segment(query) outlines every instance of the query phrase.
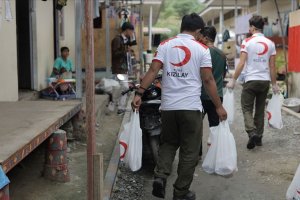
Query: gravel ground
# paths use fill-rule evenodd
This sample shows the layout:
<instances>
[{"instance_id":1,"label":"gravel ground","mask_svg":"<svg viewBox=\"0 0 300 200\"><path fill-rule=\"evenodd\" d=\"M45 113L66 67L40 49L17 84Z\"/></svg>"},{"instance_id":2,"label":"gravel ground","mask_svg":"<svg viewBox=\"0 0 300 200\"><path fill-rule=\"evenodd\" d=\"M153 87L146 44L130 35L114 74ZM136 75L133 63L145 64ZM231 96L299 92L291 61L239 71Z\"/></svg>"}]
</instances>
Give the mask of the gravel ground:
<instances>
[{"instance_id":1,"label":"gravel ground","mask_svg":"<svg viewBox=\"0 0 300 200\"><path fill-rule=\"evenodd\" d=\"M137 173L132 172L122 163L121 162L119 169L119 173L117 177L117 183L115 187L114 188L113 194L111 200L142 200L144 196L144 178L141 172L135 172Z\"/></svg>"}]
</instances>

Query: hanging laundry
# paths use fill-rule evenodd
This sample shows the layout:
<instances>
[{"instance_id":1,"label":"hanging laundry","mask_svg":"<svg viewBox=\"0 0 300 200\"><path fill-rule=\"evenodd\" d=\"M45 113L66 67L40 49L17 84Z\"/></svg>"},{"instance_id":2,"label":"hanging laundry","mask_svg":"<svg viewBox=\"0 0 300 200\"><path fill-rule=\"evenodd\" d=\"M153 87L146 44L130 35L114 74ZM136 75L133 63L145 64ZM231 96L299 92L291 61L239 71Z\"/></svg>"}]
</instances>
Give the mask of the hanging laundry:
<instances>
[{"instance_id":1,"label":"hanging laundry","mask_svg":"<svg viewBox=\"0 0 300 200\"><path fill-rule=\"evenodd\" d=\"M10 0L5 0L5 20L9 21L13 21L11 20L13 19L11 9Z\"/></svg>"},{"instance_id":2,"label":"hanging laundry","mask_svg":"<svg viewBox=\"0 0 300 200\"><path fill-rule=\"evenodd\" d=\"M108 11L108 18L115 18L116 16L116 11L114 7L115 6L109 6Z\"/></svg>"}]
</instances>

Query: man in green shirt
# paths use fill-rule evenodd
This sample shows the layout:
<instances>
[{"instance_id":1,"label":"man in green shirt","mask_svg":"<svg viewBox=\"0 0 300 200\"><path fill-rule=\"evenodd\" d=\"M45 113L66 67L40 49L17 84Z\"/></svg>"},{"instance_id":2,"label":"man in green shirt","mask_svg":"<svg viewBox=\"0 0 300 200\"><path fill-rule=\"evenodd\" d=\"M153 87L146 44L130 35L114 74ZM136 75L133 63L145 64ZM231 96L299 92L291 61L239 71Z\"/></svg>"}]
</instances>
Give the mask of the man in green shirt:
<instances>
[{"instance_id":1,"label":"man in green shirt","mask_svg":"<svg viewBox=\"0 0 300 200\"><path fill-rule=\"evenodd\" d=\"M212 71L217 87L218 96L220 97L221 101L223 101L223 80L226 74L226 66L227 66L225 54L220 50L218 48L214 47L214 43L215 39L217 33L215 27L211 26L207 26L199 33L201 33L198 39L199 41L209 47L212 63ZM203 86L202 88L201 95L201 99L204 111L204 115L207 114L209 123L209 127L218 126L220 121L214 104L205 90ZM202 143L201 141L200 158L202 155Z\"/></svg>"},{"instance_id":2,"label":"man in green shirt","mask_svg":"<svg viewBox=\"0 0 300 200\"><path fill-rule=\"evenodd\" d=\"M53 70L51 77L53 77L60 76L66 72L72 72L73 66L72 60L68 59L69 53L69 48L67 47L62 47L61 50L61 56L56 59L54 63Z\"/></svg>"}]
</instances>

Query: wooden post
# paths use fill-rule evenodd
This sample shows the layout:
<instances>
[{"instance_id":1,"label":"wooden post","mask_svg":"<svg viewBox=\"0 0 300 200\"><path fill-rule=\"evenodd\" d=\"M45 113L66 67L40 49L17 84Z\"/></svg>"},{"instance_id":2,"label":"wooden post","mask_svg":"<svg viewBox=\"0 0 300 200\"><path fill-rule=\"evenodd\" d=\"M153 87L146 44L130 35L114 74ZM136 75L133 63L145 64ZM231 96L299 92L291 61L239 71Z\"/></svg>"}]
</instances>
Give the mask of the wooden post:
<instances>
[{"instance_id":1,"label":"wooden post","mask_svg":"<svg viewBox=\"0 0 300 200\"><path fill-rule=\"evenodd\" d=\"M95 78L94 69L94 42L93 19L93 11L92 7L94 2L90 0L85 0L85 29L86 35L85 35L87 50L87 55L86 78L86 115L87 123L86 121L87 131L87 174L88 178L87 183L87 200L93 200L94 194L94 171L93 156L96 151L95 136L95 126L96 122L95 117L95 87L94 82Z\"/></svg>"},{"instance_id":2,"label":"wooden post","mask_svg":"<svg viewBox=\"0 0 300 200\"><path fill-rule=\"evenodd\" d=\"M110 53L111 55L111 50L110 41L111 43L110 34L110 21L111 21L109 17L109 8L110 4L109 0L105 0L105 11L106 15L105 19L105 30L106 46L106 76L109 76L111 67L111 60Z\"/></svg>"},{"instance_id":3,"label":"wooden post","mask_svg":"<svg viewBox=\"0 0 300 200\"><path fill-rule=\"evenodd\" d=\"M94 200L103 200L104 179L104 175L103 160L103 154L101 153L100 155L100 153L93 156L94 160Z\"/></svg>"},{"instance_id":4,"label":"wooden post","mask_svg":"<svg viewBox=\"0 0 300 200\"><path fill-rule=\"evenodd\" d=\"M139 48L140 54L139 52L140 59L139 57L140 63L140 73L139 75L145 74L144 73L144 60L143 55L144 49L143 44L144 40L143 42L144 35L143 30L143 24L142 9L143 3L142 5L143 1L141 0L140 0L139 15L139 35L140 39L139 46L140 50ZM139 76L138 78L139 81Z\"/></svg>"},{"instance_id":5,"label":"wooden post","mask_svg":"<svg viewBox=\"0 0 300 200\"><path fill-rule=\"evenodd\" d=\"M75 23L75 28L76 26L75 33L75 51L76 59L75 57L76 75L76 98L82 98L82 62L81 57L82 59L82 55L81 48L82 50L81 37L81 31L82 33L81 27L83 20L82 1L80 0L75 0L75 7L76 11L75 16L76 16Z\"/></svg>"}]
</instances>

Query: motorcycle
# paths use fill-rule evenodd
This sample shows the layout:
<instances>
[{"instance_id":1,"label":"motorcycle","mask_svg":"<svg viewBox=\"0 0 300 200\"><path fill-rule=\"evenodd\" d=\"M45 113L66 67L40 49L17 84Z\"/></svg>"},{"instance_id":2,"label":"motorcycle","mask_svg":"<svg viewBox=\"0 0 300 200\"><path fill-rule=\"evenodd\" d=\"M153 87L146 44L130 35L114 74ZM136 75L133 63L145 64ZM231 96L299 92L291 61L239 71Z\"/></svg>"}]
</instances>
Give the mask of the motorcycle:
<instances>
[{"instance_id":1,"label":"motorcycle","mask_svg":"<svg viewBox=\"0 0 300 200\"><path fill-rule=\"evenodd\" d=\"M161 114L160 110L161 100L161 88L160 84L161 80L161 75L155 79L155 80L148 88L143 94L142 98L142 103L139 110L140 116L140 125L143 132L143 146L149 147L153 158L154 163L156 164L158 159L158 152L160 143L161 123ZM132 86L127 90L121 93L124 95L131 91L138 89L139 85L136 84ZM145 148L142 149L146 152Z\"/></svg>"}]
</instances>

